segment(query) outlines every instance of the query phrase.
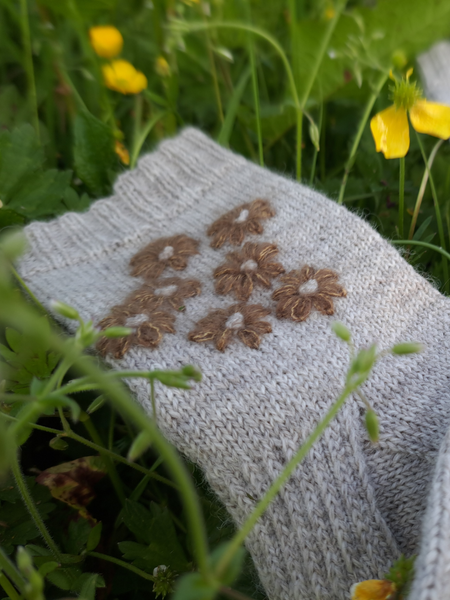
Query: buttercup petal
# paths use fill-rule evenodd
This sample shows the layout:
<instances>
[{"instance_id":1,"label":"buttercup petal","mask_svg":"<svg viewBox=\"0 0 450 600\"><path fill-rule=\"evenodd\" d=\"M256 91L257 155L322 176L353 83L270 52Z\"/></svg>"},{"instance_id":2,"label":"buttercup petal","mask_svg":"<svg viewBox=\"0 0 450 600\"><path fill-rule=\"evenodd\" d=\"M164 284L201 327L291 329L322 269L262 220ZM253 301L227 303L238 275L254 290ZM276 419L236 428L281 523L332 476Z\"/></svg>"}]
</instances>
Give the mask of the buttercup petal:
<instances>
[{"instance_id":1,"label":"buttercup petal","mask_svg":"<svg viewBox=\"0 0 450 600\"><path fill-rule=\"evenodd\" d=\"M390 159L404 157L407 153L410 145L409 128L407 115L405 109L398 109L393 105L374 116L370 123L371 130L376 146L377 152L383 152L385 158Z\"/></svg>"},{"instance_id":2,"label":"buttercup petal","mask_svg":"<svg viewBox=\"0 0 450 600\"><path fill-rule=\"evenodd\" d=\"M351 600L388 600L392 597L396 590L396 586L392 582L385 580L368 580L353 585L350 591L351 596Z\"/></svg>"},{"instance_id":3,"label":"buttercup petal","mask_svg":"<svg viewBox=\"0 0 450 600\"><path fill-rule=\"evenodd\" d=\"M429 102L426 100L420 100L411 108L410 113L411 124L418 133L425 133L442 139L446 139L450 138L450 106L448 106L433 102Z\"/></svg>"}]
</instances>

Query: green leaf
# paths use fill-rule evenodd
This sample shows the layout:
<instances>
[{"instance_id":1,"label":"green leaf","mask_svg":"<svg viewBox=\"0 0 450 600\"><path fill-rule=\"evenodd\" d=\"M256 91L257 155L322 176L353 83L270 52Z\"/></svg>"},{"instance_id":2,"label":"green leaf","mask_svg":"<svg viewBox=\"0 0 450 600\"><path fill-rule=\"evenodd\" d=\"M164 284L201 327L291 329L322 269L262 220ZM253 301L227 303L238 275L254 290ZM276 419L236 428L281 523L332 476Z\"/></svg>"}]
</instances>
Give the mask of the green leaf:
<instances>
[{"instance_id":1,"label":"green leaf","mask_svg":"<svg viewBox=\"0 0 450 600\"><path fill-rule=\"evenodd\" d=\"M99 120L90 113L83 110L78 113L74 122L74 161L76 174L96 197L109 194L111 187L112 172L117 161L114 149L114 137L111 128Z\"/></svg>"},{"instance_id":2,"label":"green leaf","mask_svg":"<svg viewBox=\"0 0 450 600\"><path fill-rule=\"evenodd\" d=\"M221 584L227 586L231 585L237 578L241 572L246 555L246 552L244 548L239 548L233 557L227 568L221 577ZM229 542L225 542L215 549L211 554L210 559L212 570L214 571L217 565L229 546Z\"/></svg>"},{"instance_id":3,"label":"green leaf","mask_svg":"<svg viewBox=\"0 0 450 600\"><path fill-rule=\"evenodd\" d=\"M39 572L42 577L44 577L55 570L55 569L59 567L59 563L51 560L47 562L46 562L39 567Z\"/></svg>"},{"instance_id":4,"label":"green leaf","mask_svg":"<svg viewBox=\"0 0 450 600\"><path fill-rule=\"evenodd\" d=\"M171 600L213 600L215 597L220 586L217 582L213 584L205 581L200 573L190 573L179 579L174 593Z\"/></svg>"},{"instance_id":5,"label":"green leaf","mask_svg":"<svg viewBox=\"0 0 450 600\"><path fill-rule=\"evenodd\" d=\"M76 581L72 588L75 591L79 591L79 596L78 596L80 600L95 600L96 588L102 588L106 587L105 581L102 576L96 573L83 573Z\"/></svg>"},{"instance_id":6,"label":"green leaf","mask_svg":"<svg viewBox=\"0 0 450 600\"><path fill-rule=\"evenodd\" d=\"M48 572L46 579L61 590L68 591L72 589L72 582L74 577L78 578L80 575L80 570L77 568L73 568L61 567L49 573Z\"/></svg>"},{"instance_id":7,"label":"green leaf","mask_svg":"<svg viewBox=\"0 0 450 600\"><path fill-rule=\"evenodd\" d=\"M99 522L91 529L89 535L86 546L86 551L89 552L95 550L99 543L101 538L102 528L102 522Z\"/></svg>"},{"instance_id":8,"label":"green leaf","mask_svg":"<svg viewBox=\"0 0 450 600\"><path fill-rule=\"evenodd\" d=\"M131 501L127 498L125 504L123 511L123 519L125 524L131 532L135 535L137 539L148 544L151 542L150 531L150 526L152 519L151 513L140 504L141 503Z\"/></svg>"},{"instance_id":9,"label":"green leaf","mask_svg":"<svg viewBox=\"0 0 450 600\"><path fill-rule=\"evenodd\" d=\"M0 231L3 229L15 226L19 226L24 224L27 219L15 211L8 208L2 207L0 210Z\"/></svg>"}]
</instances>

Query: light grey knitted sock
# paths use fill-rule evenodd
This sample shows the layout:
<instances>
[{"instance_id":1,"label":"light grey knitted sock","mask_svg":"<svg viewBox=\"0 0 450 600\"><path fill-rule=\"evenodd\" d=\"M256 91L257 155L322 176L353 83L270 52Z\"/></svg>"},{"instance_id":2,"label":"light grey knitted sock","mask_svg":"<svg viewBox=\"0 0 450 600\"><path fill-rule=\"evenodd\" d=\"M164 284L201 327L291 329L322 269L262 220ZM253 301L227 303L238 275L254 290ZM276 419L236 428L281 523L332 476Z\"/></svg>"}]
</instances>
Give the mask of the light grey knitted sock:
<instances>
[{"instance_id":1,"label":"light grey knitted sock","mask_svg":"<svg viewBox=\"0 0 450 600\"><path fill-rule=\"evenodd\" d=\"M31 248L19 267L23 278L47 305L52 297L76 306L84 318L99 322L107 317L137 328L127 344L102 347L124 358L106 357L112 367L137 369L176 368L188 363L200 366L205 379L192 391L158 389L158 421L166 436L184 453L203 468L210 483L239 525L342 390L349 359L346 346L330 331L333 318L347 324L358 348L377 342L380 349L408 339L425 343L426 349L422 355L398 358L391 356L378 363L363 390L380 417L381 439L376 447L368 442L358 401L352 397L294 474L250 536L247 544L270 599L345 599L353 582L382 576L402 550L408 554L418 549L420 528L439 447L450 421L449 357L450 304L444 297L406 263L397 252L360 218L310 189L265 170L224 149L194 129L187 129L175 139L163 142L157 151L142 158L135 170L119 177L112 198L97 201L86 214L67 214L50 223L35 223L25 228ZM148 386L142 379L130 383L137 398L148 410ZM449 462L444 451L433 492L441 498L446 479L439 475ZM448 552L450 534L441 530L441 513L433 512L436 535L447 535L439 551ZM441 577L443 561L435 562L433 544L423 547L433 566L432 576ZM143 276L158 276L184 279L182 294L177 280L145 283ZM121 308L111 309L124 302L132 291L140 291ZM433 600L419 590L414 600ZM427 562L418 577L430 577ZM190 239L157 240L182 234ZM232 256L222 270L229 251L246 253ZM235 213L210 226L233 208ZM141 254L141 250L151 242L158 242Z\"/></svg>"}]
</instances>

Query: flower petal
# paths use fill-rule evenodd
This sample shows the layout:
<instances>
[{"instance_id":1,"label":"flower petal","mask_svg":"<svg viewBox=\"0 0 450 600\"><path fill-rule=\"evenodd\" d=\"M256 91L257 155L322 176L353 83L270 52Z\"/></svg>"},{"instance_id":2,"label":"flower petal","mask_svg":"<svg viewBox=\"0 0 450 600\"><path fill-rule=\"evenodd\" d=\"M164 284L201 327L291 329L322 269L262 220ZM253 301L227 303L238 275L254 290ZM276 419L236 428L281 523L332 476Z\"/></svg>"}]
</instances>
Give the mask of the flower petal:
<instances>
[{"instance_id":1,"label":"flower petal","mask_svg":"<svg viewBox=\"0 0 450 600\"><path fill-rule=\"evenodd\" d=\"M261 342L261 337L253 330L248 328L248 329L239 330L237 334L238 336L245 345L252 349L258 349Z\"/></svg>"},{"instance_id":2,"label":"flower petal","mask_svg":"<svg viewBox=\"0 0 450 600\"><path fill-rule=\"evenodd\" d=\"M374 116L370 122L370 126L375 143L377 152L383 152L384 156L388 159L404 157L407 153L410 145L409 130L407 115L404 109L398 109L393 105Z\"/></svg>"},{"instance_id":3,"label":"flower petal","mask_svg":"<svg viewBox=\"0 0 450 600\"><path fill-rule=\"evenodd\" d=\"M351 596L351 600L389 600L396 590L395 584L386 580L368 580L353 585L350 591Z\"/></svg>"},{"instance_id":4,"label":"flower petal","mask_svg":"<svg viewBox=\"0 0 450 600\"><path fill-rule=\"evenodd\" d=\"M446 139L450 138L450 106L448 106L433 102L429 102L426 100L420 100L410 109L410 117L412 125L417 132L421 133L425 133L442 139Z\"/></svg>"}]
</instances>

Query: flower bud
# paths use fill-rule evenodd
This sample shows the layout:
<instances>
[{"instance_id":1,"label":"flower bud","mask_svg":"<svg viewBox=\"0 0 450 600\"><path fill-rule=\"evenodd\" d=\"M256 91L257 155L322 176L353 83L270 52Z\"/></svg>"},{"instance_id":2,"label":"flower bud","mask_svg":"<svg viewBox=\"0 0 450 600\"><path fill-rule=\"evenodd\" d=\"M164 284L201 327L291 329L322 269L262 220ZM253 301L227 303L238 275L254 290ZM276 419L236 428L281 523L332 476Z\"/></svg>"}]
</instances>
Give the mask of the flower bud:
<instances>
[{"instance_id":1,"label":"flower bud","mask_svg":"<svg viewBox=\"0 0 450 600\"><path fill-rule=\"evenodd\" d=\"M373 443L377 443L379 440L379 425L378 418L376 414L373 410L368 410L365 415L365 422L367 431L370 439Z\"/></svg>"},{"instance_id":2,"label":"flower bud","mask_svg":"<svg viewBox=\"0 0 450 600\"><path fill-rule=\"evenodd\" d=\"M138 435L133 442L128 452L127 458L131 461L134 461L140 457L151 445L152 441L149 435L146 431L141 431Z\"/></svg>"},{"instance_id":3,"label":"flower bud","mask_svg":"<svg viewBox=\"0 0 450 600\"><path fill-rule=\"evenodd\" d=\"M351 334L347 327L340 322L336 321L331 324L332 329L337 336L341 339L346 342L349 342L351 338Z\"/></svg>"},{"instance_id":4,"label":"flower bud","mask_svg":"<svg viewBox=\"0 0 450 600\"><path fill-rule=\"evenodd\" d=\"M402 343L395 345L392 349L392 354L403 355L417 353L423 351L424 347L423 344L418 343L414 342L408 343Z\"/></svg>"},{"instance_id":5,"label":"flower bud","mask_svg":"<svg viewBox=\"0 0 450 600\"><path fill-rule=\"evenodd\" d=\"M79 320L79 314L77 310L69 305L64 303L57 300L52 300L50 303L51 309L55 312L66 318L74 320Z\"/></svg>"},{"instance_id":6,"label":"flower bud","mask_svg":"<svg viewBox=\"0 0 450 600\"><path fill-rule=\"evenodd\" d=\"M311 121L309 125L309 133L311 141L313 144L316 150L319 151L320 149L320 135L319 130L317 126L314 122Z\"/></svg>"},{"instance_id":7,"label":"flower bud","mask_svg":"<svg viewBox=\"0 0 450 600\"><path fill-rule=\"evenodd\" d=\"M49 441L49 445L52 449L60 451L65 451L68 447L68 443L60 437L56 436Z\"/></svg>"},{"instance_id":8,"label":"flower bud","mask_svg":"<svg viewBox=\"0 0 450 600\"><path fill-rule=\"evenodd\" d=\"M200 371L193 366L191 365L187 365L183 367L181 371L182 375L188 378L192 379L197 382L201 381L202 377L202 375Z\"/></svg>"},{"instance_id":9,"label":"flower bud","mask_svg":"<svg viewBox=\"0 0 450 600\"><path fill-rule=\"evenodd\" d=\"M113 338L124 337L132 334L133 333L133 329L126 327L114 326L116 327L111 327L106 329L102 331L101 335L107 338Z\"/></svg>"}]
</instances>

